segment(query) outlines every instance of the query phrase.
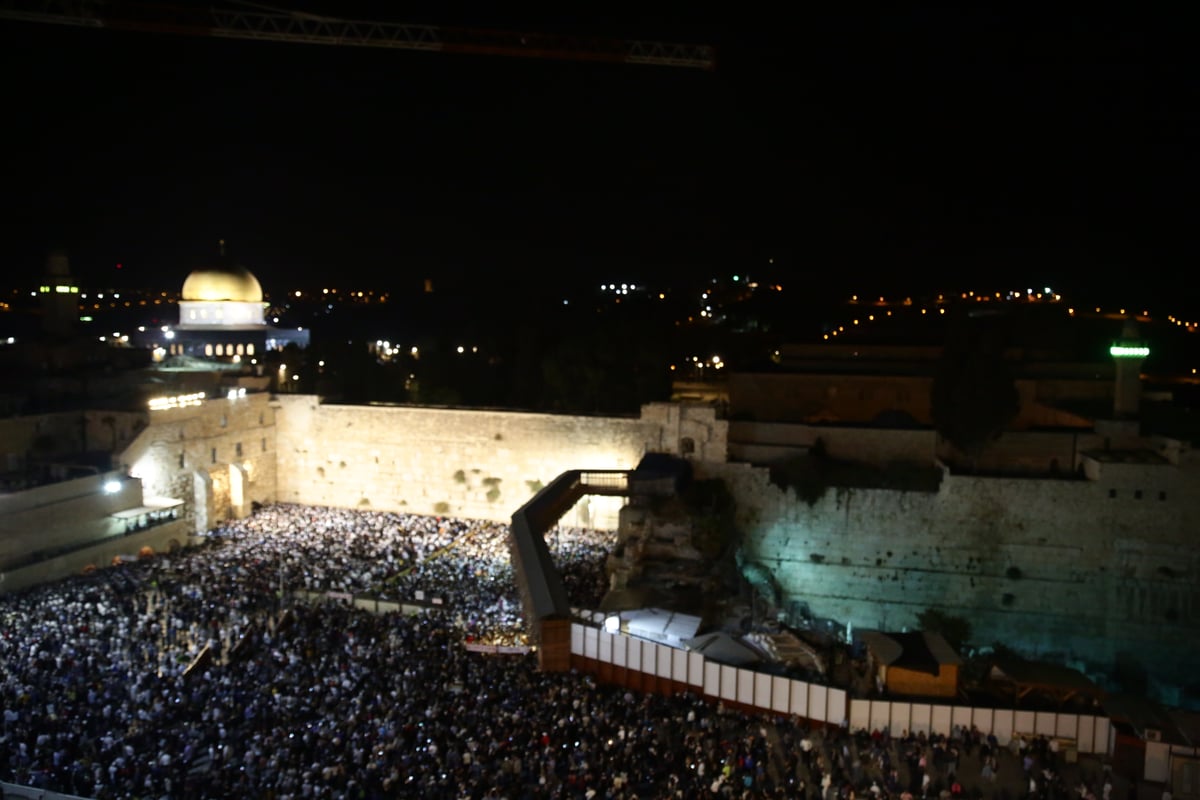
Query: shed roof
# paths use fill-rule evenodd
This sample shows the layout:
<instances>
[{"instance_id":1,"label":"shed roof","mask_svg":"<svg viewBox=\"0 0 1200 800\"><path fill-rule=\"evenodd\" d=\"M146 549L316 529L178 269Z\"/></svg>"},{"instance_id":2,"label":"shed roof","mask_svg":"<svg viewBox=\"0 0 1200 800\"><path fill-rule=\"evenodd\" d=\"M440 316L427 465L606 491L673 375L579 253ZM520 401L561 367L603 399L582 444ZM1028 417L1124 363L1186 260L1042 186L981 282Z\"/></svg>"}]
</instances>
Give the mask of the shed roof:
<instances>
[{"instance_id":1,"label":"shed roof","mask_svg":"<svg viewBox=\"0 0 1200 800\"><path fill-rule=\"evenodd\" d=\"M942 665L958 665L962 663L962 659L940 634L931 631L901 632L890 633L872 630L860 630L855 634L867 647L879 661L887 666L938 675Z\"/></svg>"}]
</instances>

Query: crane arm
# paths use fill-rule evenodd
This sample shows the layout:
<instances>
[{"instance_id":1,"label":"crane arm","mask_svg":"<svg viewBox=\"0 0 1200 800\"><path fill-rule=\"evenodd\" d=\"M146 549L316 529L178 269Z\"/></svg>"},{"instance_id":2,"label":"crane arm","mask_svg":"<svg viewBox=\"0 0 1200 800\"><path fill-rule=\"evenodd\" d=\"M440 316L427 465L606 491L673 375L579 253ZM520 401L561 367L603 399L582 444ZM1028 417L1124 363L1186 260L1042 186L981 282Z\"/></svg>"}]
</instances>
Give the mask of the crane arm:
<instances>
[{"instance_id":1,"label":"crane arm","mask_svg":"<svg viewBox=\"0 0 1200 800\"><path fill-rule=\"evenodd\" d=\"M220 8L193 8L118 0L0 0L0 19L67 25L104 29L330 45L403 49L418 51L576 60L680 67L714 70L716 54L710 45L465 28L341 19L296 12L282 12Z\"/></svg>"}]
</instances>

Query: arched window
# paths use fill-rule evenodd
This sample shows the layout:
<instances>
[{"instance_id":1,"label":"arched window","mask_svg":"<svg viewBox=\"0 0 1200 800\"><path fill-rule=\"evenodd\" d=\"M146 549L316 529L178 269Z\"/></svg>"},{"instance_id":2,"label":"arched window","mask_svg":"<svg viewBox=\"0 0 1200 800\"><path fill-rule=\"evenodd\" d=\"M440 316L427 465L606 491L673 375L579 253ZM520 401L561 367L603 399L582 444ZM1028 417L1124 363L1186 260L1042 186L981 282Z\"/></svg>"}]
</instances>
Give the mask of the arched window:
<instances>
[{"instance_id":1,"label":"arched window","mask_svg":"<svg viewBox=\"0 0 1200 800\"><path fill-rule=\"evenodd\" d=\"M240 356L245 354L245 346L242 344L237 344L236 349L236 354Z\"/></svg>"},{"instance_id":2,"label":"arched window","mask_svg":"<svg viewBox=\"0 0 1200 800\"><path fill-rule=\"evenodd\" d=\"M211 357L213 354L213 346L210 344L205 344L204 351L205 355Z\"/></svg>"},{"instance_id":3,"label":"arched window","mask_svg":"<svg viewBox=\"0 0 1200 800\"><path fill-rule=\"evenodd\" d=\"M246 353L252 357L255 353L255 347L253 343L251 343L246 345Z\"/></svg>"},{"instance_id":4,"label":"arched window","mask_svg":"<svg viewBox=\"0 0 1200 800\"><path fill-rule=\"evenodd\" d=\"M215 351L217 356L221 356L225 355L224 350L224 346L219 343L215 347Z\"/></svg>"}]
</instances>

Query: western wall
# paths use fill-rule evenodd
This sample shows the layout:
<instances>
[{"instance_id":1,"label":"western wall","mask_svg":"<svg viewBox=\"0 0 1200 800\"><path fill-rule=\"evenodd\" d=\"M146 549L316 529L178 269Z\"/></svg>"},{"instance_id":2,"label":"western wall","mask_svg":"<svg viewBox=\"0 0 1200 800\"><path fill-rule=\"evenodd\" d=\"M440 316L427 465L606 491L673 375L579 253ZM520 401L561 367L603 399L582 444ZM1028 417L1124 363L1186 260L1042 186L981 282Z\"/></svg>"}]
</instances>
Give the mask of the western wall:
<instances>
[{"instance_id":1,"label":"western wall","mask_svg":"<svg viewBox=\"0 0 1200 800\"><path fill-rule=\"evenodd\" d=\"M722 478L736 497L748 558L767 566L777 579L782 610L804 604L812 616L881 629L916 628L916 615L930 607L970 620L977 643L1004 642L1030 653L1063 656L1080 666L1107 668L1119 657L1134 653L1154 664L1164 680L1173 681L1197 665L1179 647L1196 635L1200 593L1192 584L1199 567L1189 536L1195 516L1195 471L1163 459L1146 464L1091 461L1092 479L1073 476L1056 479L991 478L944 474L936 492L831 488L812 505L770 483L768 469L726 461L728 427L708 408L654 404L635 419L421 408L322 406L312 397L279 398L279 500L311 504L354 505L505 520L541 486L567 469L630 469L647 452L689 453L699 476ZM614 499L593 498L568 524L616 527ZM857 448L903 456L888 449L889 432L846 429L845 438ZM931 456L925 438L899 431L896 438L917 446L922 459ZM831 450L842 451L837 428L823 432Z\"/></svg>"},{"instance_id":2,"label":"western wall","mask_svg":"<svg viewBox=\"0 0 1200 800\"><path fill-rule=\"evenodd\" d=\"M695 443L691 454L699 458L724 458L724 434L710 409L695 409L667 403L647 405L640 416L628 418L398 406L346 406L321 404L315 396L280 396L277 401L278 501L314 505L329 505L505 521L539 490L568 469L633 469L647 452L678 453L687 442ZM615 530L621 498L591 498L581 501L563 524Z\"/></svg>"},{"instance_id":3,"label":"western wall","mask_svg":"<svg viewBox=\"0 0 1200 800\"><path fill-rule=\"evenodd\" d=\"M126 456L157 453L167 492L196 498L196 530L226 514L248 514L250 503L273 501L509 521L512 513L560 473L576 469L633 469L647 452L668 453L691 459L698 477L723 479L736 499L746 559L768 568L776 580L778 610L796 621L802 615L870 629L916 628L917 614L931 607L970 620L975 644L1005 643L1029 654L1056 655L1090 671L1110 669L1116 658L1134 657L1165 682L1189 681L1199 659L1195 646L1200 595L1193 585L1199 567L1194 540L1198 473L1189 452L1167 442L1141 462L1069 445L1078 463L1059 477L1046 479L958 475L944 468L937 488L926 491L830 488L811 503L772 483L768 468L728 460L730 427L711 407L666 403L646 405L640 416L624 418L401 406L344 406L321 403L314 395L261 396L245 404L206 401L204 408L155 413ZM889 444L889 431L848 429L843 443L836 427L821 431L830 452L846 453L848 447L887 455L932 460L928 436L907 430ZM571 509L562 524L615 529L623 499L592 497ZM229 480L245 479L240 505L231 503Z\"/></svg>"}]
</instances>

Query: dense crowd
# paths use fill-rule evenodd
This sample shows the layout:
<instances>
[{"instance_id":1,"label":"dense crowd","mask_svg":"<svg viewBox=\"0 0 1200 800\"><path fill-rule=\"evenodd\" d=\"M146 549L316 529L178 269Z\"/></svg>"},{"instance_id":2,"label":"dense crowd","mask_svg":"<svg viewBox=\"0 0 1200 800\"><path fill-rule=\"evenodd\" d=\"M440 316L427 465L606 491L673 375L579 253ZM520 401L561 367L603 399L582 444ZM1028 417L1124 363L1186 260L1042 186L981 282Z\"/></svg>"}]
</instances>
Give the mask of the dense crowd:
<instances>
[{"instance_id":1,"label":"dense crowd","mask_svg":"<svg viewBox=\"0 0 1200 800\"><path fill-rule=\"evenodd\" d=\"M795 718L769 718L732 712L694 695L643 695L596 683L586 675L538 671L534 655L481 655L463 644L482 637L519 638L520 623L503 524L455 519L278 505L212 531L202 546L114 567L0 598L0 780L93 798L267 798L271 800L334 798L689 798L693 797L847 799L856 792L934 797L949 789L944 761L893 767L882 754L897 750L835 730L817 734ZM563 529L549 538L552 552L579 607L595 607L605 583L603 561L612 544L611 533ZM376 614L339 600L344 593L408 602L419 594L443 602ZM914 739L904 744L934 762L940 742ZM296 601L315 592L316 602Z\"/></svg>"}]
</instances>

